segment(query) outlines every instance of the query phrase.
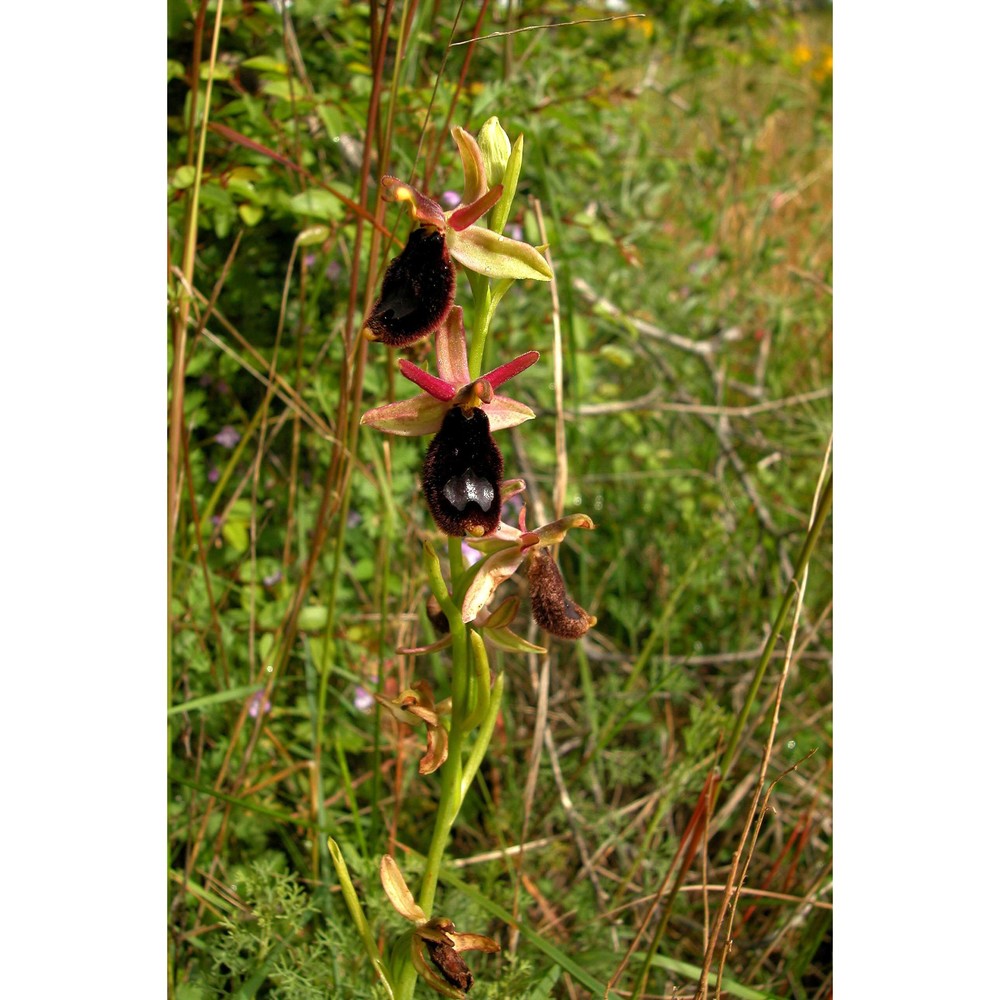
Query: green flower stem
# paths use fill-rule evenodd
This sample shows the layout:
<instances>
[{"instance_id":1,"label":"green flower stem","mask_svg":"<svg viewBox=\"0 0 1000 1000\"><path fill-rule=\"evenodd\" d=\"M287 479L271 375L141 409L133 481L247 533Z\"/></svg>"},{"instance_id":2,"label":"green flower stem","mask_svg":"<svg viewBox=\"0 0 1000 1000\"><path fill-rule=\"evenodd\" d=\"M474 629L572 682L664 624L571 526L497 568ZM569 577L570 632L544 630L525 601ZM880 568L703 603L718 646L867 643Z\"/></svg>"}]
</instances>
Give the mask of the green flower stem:
<instances>
[{"instance_id":1,"label":"green flower stem","mask_svg":"<svg viewBox=\"0 0 1000 1000\"><path fill-rule=\"evenodd\" d=\"M490 691L489 664L484 643L478 633L462 621L461 612L447 588L438 556L430 545L425 543L424 563L431 589L447 618L452 638L453 665L451 722L449 729L448 756L440 770L441 794L418 900L420 906L430 917L434 912L434 901L445 849L465 796L488 748L499 711L504 680L500 675ZM408 963L397 980L396 996L401 1000L411 1000L416 981L416 969ZM452 579L456 581L463 571L460 539L449 538L449 551ZM464 747L469 730L482 723L466 762L463 768Z\"/></svg>"},{"instance_id":2,"label":"green flower stem","mask_svg":"<svg viewBox=\"0 0 1000 1000\"><path fill-rule=\"evenodd\" d=\"M473 381L478 378L482 372L486 340L493 311L491 307L492 294L490 280L480 275L470 275L470 279L478 279L471 281L476 307L472 328L468 354L470 377Z\"/></svg>"}]
</instances>

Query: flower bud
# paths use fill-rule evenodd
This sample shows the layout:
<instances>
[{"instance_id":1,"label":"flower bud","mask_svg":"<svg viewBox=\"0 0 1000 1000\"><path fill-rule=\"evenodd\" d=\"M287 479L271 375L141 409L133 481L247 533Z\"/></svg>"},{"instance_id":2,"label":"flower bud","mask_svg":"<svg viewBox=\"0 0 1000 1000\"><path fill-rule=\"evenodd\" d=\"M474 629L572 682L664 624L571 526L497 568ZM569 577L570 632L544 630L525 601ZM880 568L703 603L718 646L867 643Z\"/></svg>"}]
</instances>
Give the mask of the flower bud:
<instances>
[{"instance_id":1,"label":"flower bud","mask_svg":"<svg viewBox=\"0 0 1000 1000\"><path fill-rule=\"evenodd\" d=\"M483 156L488 184L490 189L503 181L507 163L511 153L511 142L496 116L492 116L483 125L478 136L477 141Z\"/></svg>"}]
</instances>

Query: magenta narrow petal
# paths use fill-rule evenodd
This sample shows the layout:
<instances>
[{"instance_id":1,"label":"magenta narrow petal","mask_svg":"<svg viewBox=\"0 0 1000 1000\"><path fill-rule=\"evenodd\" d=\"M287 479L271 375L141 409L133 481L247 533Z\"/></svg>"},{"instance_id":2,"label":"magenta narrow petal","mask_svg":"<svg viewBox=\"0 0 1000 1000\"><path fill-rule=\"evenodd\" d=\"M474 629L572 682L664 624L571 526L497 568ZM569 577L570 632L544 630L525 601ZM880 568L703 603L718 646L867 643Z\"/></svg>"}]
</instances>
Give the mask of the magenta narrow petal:
<instances>
[{"instance_id":1,"label":"magenta narrow petal","mask_svg":"<svg viewBox=\"0 0 1000 1000\"><path fill-rule=\"evenodd\" d=\"M406 359L400 359L399 366L402 373L407 379L414 383L431 396L443 402L448 402L454 397L456 390L451 384L427 372Z\"/></svg>"},{"instance_id":2,"label":"magenta narrow petal","mask_svg":"<svg viewBox=\"0 0 1000 1000\"><path fill-rule=\"evenodd\" d=\"M448 226L455 231L462 231L470 226L494 206L501 198L503 191L503 185L499 184L471 204L457 209L448 217Z\"/></svg>"},{"instance_id":3,"label":"magenta narrow petal","mask_svg":"<svg viewBox=\"0 0 1000 1000\"><path fill-rule=\"evenodd\" d=\"M540 356L538 351L530 351L492 370L481 378L486 381L495 389L507 381L525 370L536 362Z\"/></svg>"}]
</instances>

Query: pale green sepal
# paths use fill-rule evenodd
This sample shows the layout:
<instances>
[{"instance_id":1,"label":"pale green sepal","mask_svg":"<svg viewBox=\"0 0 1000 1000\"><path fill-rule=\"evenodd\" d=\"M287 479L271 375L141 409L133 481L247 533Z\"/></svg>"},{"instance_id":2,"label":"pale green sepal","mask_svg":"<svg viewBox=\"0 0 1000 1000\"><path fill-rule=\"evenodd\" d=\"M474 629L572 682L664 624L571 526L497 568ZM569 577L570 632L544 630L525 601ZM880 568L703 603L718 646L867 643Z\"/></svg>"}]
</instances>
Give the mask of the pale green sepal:
<instances>
[{"instance_id":1,"label":"pale green sepal","mask_svg":"<svg viewBox=\"0 0 1000 1000\"><path fill-rule=\"evenodd\" d=\"M481 610L487 605L498 587L517 571L524 557L520 545L516 543L510 543L505 547L476 564L477 570L464 593L461 608L462 620L467 623L473 621Z\"/></svg>"},{"instance_id":2,"label":"pale green sepal","mask_svg":"<svg viewBox=\"0 0 1000 1000\"><path fill-rule=\"evenodd\" d=\"M453 259L471 270L491 278L531 279L549 281L553 276L552 271L542 255L532 246L524 242L513 240L478 226L472 226L459 232L449 228L446 232L446 243Z\"/></svg>"},{"instance_id":3,"label":"pale green sepal","mask_svg":"<svg viewBox=\"0 0 1000 1000\"><path fill-rule=\"evenodd\" d=\"M485 629L484 633L487 640L492 645L507 652L545 653L544 647L533 644L512 632L508 627L498 629Z\"/></svg>"},{"instance_id":4,"label":"pale green sepal","mask_svg":"<svg viewBox=\"0 0 1000 1000\"><path fill-rule=\"evenodd\" d=\"M419 436L437 432L440 428L449 405L436 399L425 393L418 396L381 406L366 412L361 419L361 424L387 433L405 436Z\"/></svg>"},{"instance_id":5,"label":"pale green sepal","mask_svg":"<svg viewBox=\"0 0 1000 1000\"><path fill-rule=\"evenodd\" d=\"M522 163L523 145L523 134L516 139L507 161L502 181L504 186L502 198L490 213L490 229L501 234L508 220L516 190Z\"/></svg>"}]
</instances>

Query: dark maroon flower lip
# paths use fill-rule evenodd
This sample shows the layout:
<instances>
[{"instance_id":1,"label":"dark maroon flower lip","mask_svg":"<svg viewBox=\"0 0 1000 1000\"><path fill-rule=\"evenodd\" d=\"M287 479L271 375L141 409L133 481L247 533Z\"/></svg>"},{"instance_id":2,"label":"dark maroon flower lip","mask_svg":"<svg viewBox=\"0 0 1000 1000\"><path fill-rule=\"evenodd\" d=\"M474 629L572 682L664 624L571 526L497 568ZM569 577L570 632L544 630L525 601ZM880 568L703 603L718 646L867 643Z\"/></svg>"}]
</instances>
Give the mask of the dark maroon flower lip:
<instances>
[{"instance_id":1,"label":"dark maroon flower lip","mask_svg":"<svg viewBox=\"0 0 1000 1000\"><path fill-rule=\"evenodd\" d=\"M427 503L436 525L446 534L458 537L487 535L499 528L501 504L501 481L503 477L503 458L490 433L488 416L477 406L468 410L456 405L447 411L440 429L429 446L423 468L423 486Z\"/></svg>"},{"instance_id":2,"label":"dark maroon flower lip","mask_svg":"<svg viewBox=\"0 0 1000 1000\"><path fill-rule=\"evenodd\" d=\"M363 331L368 338L395 347L407 346L431 334L441 326L453 304L455 292L455 269L448 252L442 232L419 225L412 230L402 253L389 264L383 282L381 293L365 322Z\"/></svg>"}]
</instances>

